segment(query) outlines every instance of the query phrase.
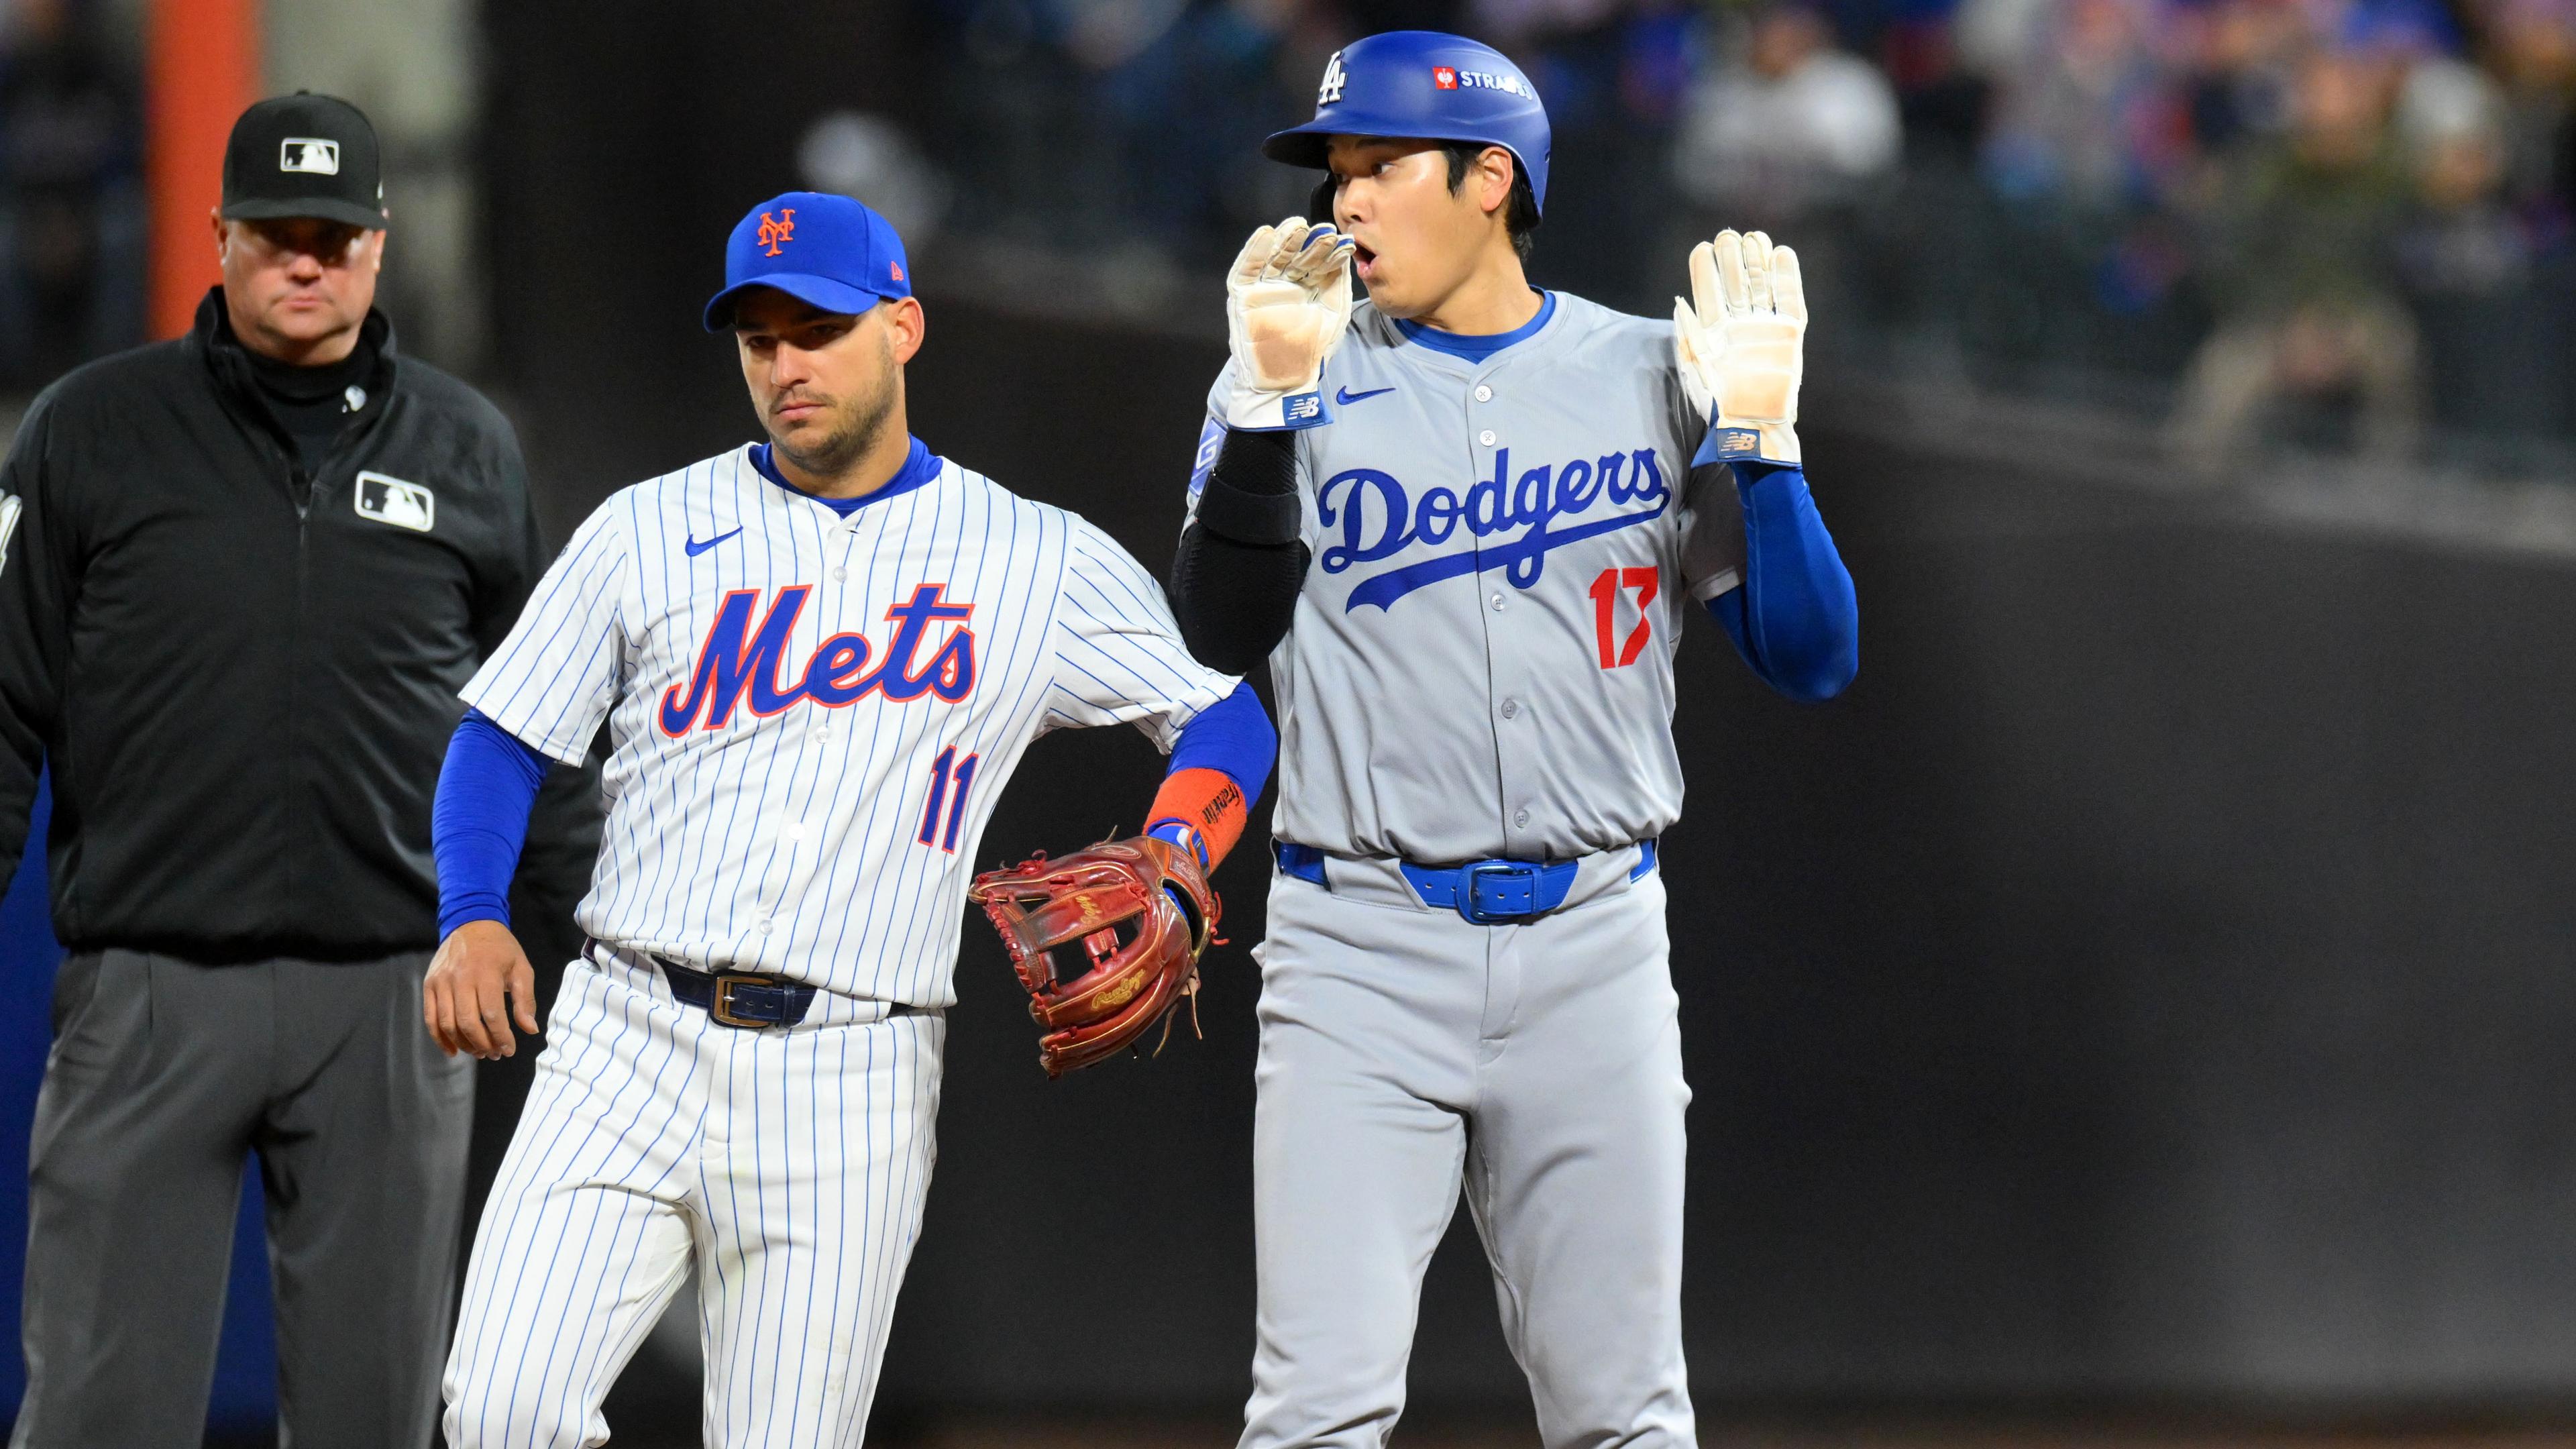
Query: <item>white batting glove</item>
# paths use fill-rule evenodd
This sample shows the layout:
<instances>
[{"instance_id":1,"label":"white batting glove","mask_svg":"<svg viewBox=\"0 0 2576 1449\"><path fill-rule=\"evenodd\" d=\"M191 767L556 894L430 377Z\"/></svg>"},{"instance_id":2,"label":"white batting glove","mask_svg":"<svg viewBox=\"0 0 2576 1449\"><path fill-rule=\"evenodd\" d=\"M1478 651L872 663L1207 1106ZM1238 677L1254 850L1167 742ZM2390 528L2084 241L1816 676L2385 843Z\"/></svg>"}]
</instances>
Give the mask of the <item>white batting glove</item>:
<instances>
[{"instance_id":1,"label":"white batting glove","mask_svg":"<svg viewBox=\"0 0 2576 1449\"><path fill-rule=\"evenodd\" d=\"M1683 384L1692 401L1710 417L1714 455L1725 461L1757 461L1788 466L1800 465L1800 446L1794 430L1808 316L1797 257L1789 247L1775 247L1762 231L1739 234L1730 228L1694 248L1689 259L1693 300L1676 299L1676 358Z\"/></svg>"},{"instance_id":2,"label":"white batting glove","mask_svg":"<svg viewBox=\"0 0 2576 1449\"><path fill-rule=\"evenodd\" d=\"M1352 301L1348 277L1352 241L1328 223L1310 224L1300 216L1253 232L1229 273L1227 316L1234 370L1224 421L1228 427L1255 430L1299 429L1330 421L1319 386L1322 367L1347 330Z\"/></svg>"}]
</instances>

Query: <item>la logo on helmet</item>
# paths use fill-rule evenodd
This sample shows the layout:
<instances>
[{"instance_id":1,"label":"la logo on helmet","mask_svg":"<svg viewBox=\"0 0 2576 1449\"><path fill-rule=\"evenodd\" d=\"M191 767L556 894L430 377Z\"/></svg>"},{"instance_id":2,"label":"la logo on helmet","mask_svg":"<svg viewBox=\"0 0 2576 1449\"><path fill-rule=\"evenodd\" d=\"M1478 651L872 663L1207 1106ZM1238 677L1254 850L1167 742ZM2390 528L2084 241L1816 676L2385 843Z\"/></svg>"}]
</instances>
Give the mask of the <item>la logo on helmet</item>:
<instances>
[{"instance_id":1,"label":"la logo on helmet","mask_svg":"<svg viewBox=\"0 0 2576 1449\"><path fill-rule=\"evenodd\" d=\"M1341 52L1337 50L1329 59L1319 87L1317 103L1318 108L1337 102L1341 99L1346 79Z\"/></svg>"}]
</instances>

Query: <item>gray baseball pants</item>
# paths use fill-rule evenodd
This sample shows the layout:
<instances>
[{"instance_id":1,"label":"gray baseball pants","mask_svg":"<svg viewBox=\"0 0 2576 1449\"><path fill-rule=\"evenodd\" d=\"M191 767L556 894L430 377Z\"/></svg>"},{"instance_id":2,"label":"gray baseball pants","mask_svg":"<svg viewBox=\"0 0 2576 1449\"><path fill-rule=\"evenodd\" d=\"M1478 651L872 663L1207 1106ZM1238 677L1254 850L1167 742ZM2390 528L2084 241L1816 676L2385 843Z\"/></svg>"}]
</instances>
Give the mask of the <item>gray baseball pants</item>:
<instances>
[{"instance_id":1,"label":"gray baseball pants","mask_svg":"<svg viewBox=\"0 0 2576 1449\"><path fill-rule=\"evenodd\" d=\"M282 960L214 967L119 949L67 958L54 987L55 1036L33 1122L23 1337L29 1381L12 1440L15 1449L196 1449L203 1438L246 1150L260 1155L276 1308L281 1446L427 1446L451 1307L472 1100L472 1059L442 1057L420 1020L425 952L348 965Z\"/></svg>"},{"instance_id":2,"label":"gray baseball pants","mask_svg":"<svg viewBox=\"0 0 2576 1449\"><path fill-rule=\"evenodd\" d=\"M1650 873L1601 897L1514 925L1471 925L1453 912L1341 894L1274 873L1263 965L1254 1166L1259 1324L1243 1449L1383 1445L1400 1414L1423 1273L1464 1192L1490 1259L1505 1337L1531 1384L1540 1433L1547 1446L1690 1446L1696 1441L1679 1325L1686 1103L1660 875Z\"/></svg>"}]
</instances>

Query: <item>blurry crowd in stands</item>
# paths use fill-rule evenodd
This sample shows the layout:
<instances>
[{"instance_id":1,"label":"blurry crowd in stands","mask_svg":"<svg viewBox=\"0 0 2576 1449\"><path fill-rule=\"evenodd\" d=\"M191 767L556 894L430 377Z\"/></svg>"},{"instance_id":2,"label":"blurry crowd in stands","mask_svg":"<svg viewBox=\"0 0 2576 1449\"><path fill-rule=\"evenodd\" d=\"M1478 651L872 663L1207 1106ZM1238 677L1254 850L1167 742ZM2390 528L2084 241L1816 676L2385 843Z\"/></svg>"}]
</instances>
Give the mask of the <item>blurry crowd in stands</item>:
<instances>
[{"instance_id":1,"label":"blurry crowd in stands","mask_svg":"<svg viewBox=\"0 0 2576 1449\"><path fill-rule=\"evenodd\" d=\"M0 391L29 393L81 362L144 340L146 221L141 178L142 118L130 47L117 43L100 5L79 0L8 0L0 9Z\"/></svg>"},{"instance_id":2,"label":"blurry crowd in stands","mask_svg":"<svg viewBox=\"0 0 2576 1449\"><path fill-rule=\"evenodd\" d=\"M1103 273L1202 276L1223 263L1252 224L1303 208L1312 179L1257 159L1259 137L1309 113L1326 56L1356 34L1410 27L1460 30L1499 46L1531 75L1553 118L1556 147L1534 278L1644 313L1668 312L1688 241L1721 225L1764 228L1800 249L1810 281L1820 362L2156 409L2185 456L2215 462L2258 440L2287 439L2396 457L2452 448L2506 454L2576 438L2576 0L1102 0L915 0L940 71L938 110L921 138L956 181L950 229L1107 261Z\"/></svg>"},{"instance_id":3,"label":"blurry crowd in stands","mask_svg":"<svg viewBox=\"0 0 2576 1449\"><path fill-rule=\"evenodd\" d=\"M1818 364L2154 410L2185 454L2212 461L2272 437L2382 453L2555 458L2576 436L2576 0L912 0L934 99L903 135L879 118L836 113L805 137L803 170L1008 255L1086 261L1044 272L1063 302L1166 315L1216 305L1204 284L1254 225L1306 207L1313 177L1257 158L1260 137L1309 113L1326 57L1356 34L1403 27L1462 30L1510 52L1535 81L1555 124L1554 166L1534 277L1642 313L1668 311L1689 241L1722 225L1764 228L1800 249L1811 285ZM142 336L144 248L139 95L102 0L0 0L0 390L22 392Z\"/></svg>"}]
</instances>

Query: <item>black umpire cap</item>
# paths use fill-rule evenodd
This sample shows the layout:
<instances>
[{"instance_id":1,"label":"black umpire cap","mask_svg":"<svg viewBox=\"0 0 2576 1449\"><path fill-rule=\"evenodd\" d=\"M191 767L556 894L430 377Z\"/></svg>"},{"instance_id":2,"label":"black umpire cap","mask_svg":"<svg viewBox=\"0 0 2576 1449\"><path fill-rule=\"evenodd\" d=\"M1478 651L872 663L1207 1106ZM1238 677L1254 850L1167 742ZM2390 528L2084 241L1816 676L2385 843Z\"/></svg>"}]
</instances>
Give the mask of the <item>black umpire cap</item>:
<instances>
[{"instance_id":1,"label":"black umpire cap","mask_svg":"<svg viewBox=\"0 0 2576 1449\"><path fill-rule=\"evenodd\" d=\"M318 218L374 229L385 228L378 136L365 115L354 105L334 97L301 91L253 103L238 119L230 135L223 168L220 215L227 220Z\"/></svg>"}]
</instances>

